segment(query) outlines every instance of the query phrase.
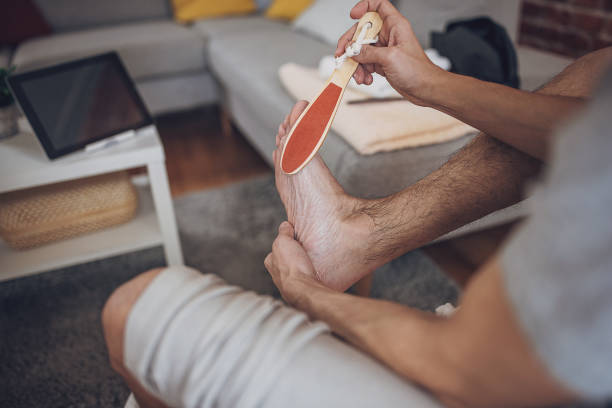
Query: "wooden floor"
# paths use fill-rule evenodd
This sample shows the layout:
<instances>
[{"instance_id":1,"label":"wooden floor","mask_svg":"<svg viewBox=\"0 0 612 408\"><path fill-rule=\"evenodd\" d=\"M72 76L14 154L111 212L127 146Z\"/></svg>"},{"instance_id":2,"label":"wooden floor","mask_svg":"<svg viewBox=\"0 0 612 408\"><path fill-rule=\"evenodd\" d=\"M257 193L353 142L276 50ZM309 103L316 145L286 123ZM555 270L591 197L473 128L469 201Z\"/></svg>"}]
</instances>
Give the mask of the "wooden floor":
<instances>
[{"instance_id":1,"label":"wooden floor","mask_svg":"<svg viewBox=\"0 0 612 408\"><path fill-rule=\"evenodd\" d=\"M221 186L265 174L271 174L272 170L234 126L228 136L222 130L219 108L209 107L157 117L156 122L166 152L167 170L172 193L175 197L183 194ZM474 271L489 258L511 230L512 225L506 225L425 247L426 253L447 273L463 286Z\"/></svg>"},{"instance_id":2,"label":"wooden floor","mask_svg":"<svg viewBox=\"0 0 612 408\"><path fill-rule=\"evenodd\" d=\"M176 197L180 195L209 188L217 187L256 176L273 172L267 164L236 129L232 128L231 135L224 135L222 131L219 110L215 107L207 107L194 110L161 116L156 119L156 124L164 146L167 160L166 164L172 195Z\"/></svg>"}]
</instances>

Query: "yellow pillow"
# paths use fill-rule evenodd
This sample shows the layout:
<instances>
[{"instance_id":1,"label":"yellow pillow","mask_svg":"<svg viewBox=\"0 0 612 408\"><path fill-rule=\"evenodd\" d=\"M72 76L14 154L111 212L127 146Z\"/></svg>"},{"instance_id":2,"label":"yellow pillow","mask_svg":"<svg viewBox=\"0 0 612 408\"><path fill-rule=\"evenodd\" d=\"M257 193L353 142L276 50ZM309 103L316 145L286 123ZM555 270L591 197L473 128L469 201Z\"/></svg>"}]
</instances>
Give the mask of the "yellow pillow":
<instances>
[{"instance_id":1,"label":"yellow pillow","mask_svg":"<svg viewBox=\"0 0 612 408\"><path fill-rule=\"evenodd\" d=\"M313 0L275 0L269 7L266 12L266 16L270 18L285 19L292 20L299 16L302 12L312 4Z\"/></svg>"},{"instance_id":2,"label":"yellow pillow","mask_svg":"<svg viewBox=\"0 0 612 408\"><path fill-rule=\"evenodd\" d=\"M238 14L245 14L256 11L257 7L253 0L172 0L175 19L181 22L190 22L202 18L215 17Z\"/></svg>"}]
</instances>

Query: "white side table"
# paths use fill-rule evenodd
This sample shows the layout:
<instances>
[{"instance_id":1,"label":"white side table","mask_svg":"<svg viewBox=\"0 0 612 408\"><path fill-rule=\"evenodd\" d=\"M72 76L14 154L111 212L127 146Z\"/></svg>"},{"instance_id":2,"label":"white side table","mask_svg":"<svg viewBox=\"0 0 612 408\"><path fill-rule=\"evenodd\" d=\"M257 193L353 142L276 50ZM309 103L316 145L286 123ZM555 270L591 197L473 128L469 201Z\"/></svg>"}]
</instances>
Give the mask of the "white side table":
<instances>
[{"instance_id":1,"label":"white side table","mask_svg":"<svg viewBox=\"0 0 612 408\"><path fill-rule=\"evenodd\" d=\"M52 161L47 158L35 135L30 132L23 132L12 138L0 142L0 193L144 166L148 169L149 186L138 186L140 204L136 217L128 223L70 239L23 251L12 250L0 241L0 281L125 253L162 244L164 248L166 260L169 265L181 265L183 261L166 171L164 151L155 126L149 126L138 131L136 136L132 139L96 152L77 152Z\"/></svg>"}]
</instances>

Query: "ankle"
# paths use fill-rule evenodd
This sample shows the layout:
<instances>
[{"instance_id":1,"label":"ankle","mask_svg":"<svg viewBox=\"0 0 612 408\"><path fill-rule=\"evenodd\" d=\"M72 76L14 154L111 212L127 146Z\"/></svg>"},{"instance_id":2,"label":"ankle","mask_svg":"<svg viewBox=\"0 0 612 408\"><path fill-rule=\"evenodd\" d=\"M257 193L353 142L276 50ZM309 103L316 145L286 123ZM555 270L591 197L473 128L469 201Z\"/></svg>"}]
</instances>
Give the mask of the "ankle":
<instances>
[{"instance_id":1,"label":"ankle","mask_svg":"<svg viewBox=\"0 0 612 408\"><path fill-rule=\"evenodd\" d=\"M375 230L375 226L374 219L365 212L363 210L367 204L368 200L360 199L345 195L342 201L342 207L340 219L346 239L346 241L354 255L356 260L363 264L367 264L368 259L371 257L372 242Z\"/></svg>"},{"instance_id":2,"label":"ankle","mask_svg":"<svg viewBox=\"0 0 612 408\"><path fill-rule=\"evenodd\" d=\"M364 267L371 272L390 261L396 256L395 252L399 249L396 245L389 245L388 227L380 221L386 217L388 198L382 199L360 199L353 202L352 215L347 218L347 223L351 226L350 230L352 239L359 248L359 253L357 258Z\"/></svg>"}]
</instances>

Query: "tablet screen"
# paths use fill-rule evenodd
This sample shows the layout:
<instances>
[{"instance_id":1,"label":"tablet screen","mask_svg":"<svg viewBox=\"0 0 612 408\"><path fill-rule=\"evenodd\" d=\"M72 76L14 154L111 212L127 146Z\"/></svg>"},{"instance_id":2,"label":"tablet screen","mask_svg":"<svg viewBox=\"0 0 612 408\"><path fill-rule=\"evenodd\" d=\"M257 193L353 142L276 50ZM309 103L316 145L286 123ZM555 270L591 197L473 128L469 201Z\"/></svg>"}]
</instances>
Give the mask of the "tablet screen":
<instances>
[{"instance_id":1,"label":"tablet screen","mask_svg":"<svg viewBox=\"0 0 612 408\"><path fill-rule=\"evenodd\" d=\"M49 156L53 158L81 148L90 143L129 129L135 129L151 123L151 118L138 95L132 82L115 52L14 76L8 79L16 97Z\"/></svg>"}]
</instances>

